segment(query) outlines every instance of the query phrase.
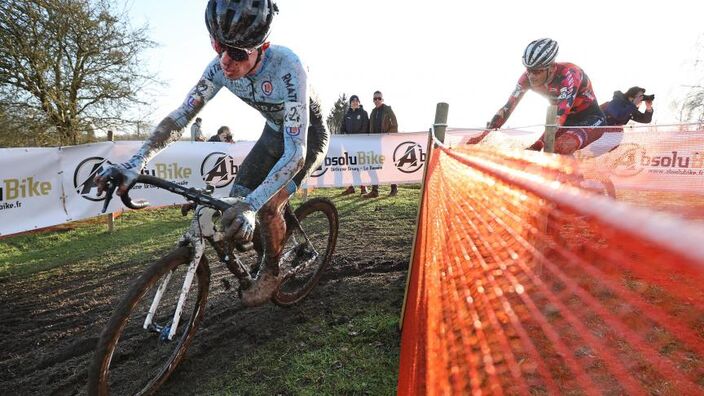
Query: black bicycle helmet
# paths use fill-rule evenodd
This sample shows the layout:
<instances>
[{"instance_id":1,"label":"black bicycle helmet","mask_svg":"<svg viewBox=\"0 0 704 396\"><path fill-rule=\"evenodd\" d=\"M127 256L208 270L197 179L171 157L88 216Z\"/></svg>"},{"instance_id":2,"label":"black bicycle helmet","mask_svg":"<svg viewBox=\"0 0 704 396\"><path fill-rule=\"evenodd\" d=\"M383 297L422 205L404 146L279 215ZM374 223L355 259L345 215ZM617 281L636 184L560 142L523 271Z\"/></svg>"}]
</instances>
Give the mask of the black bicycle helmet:
<instances>
[{"instance_id":1,"label":"black bicycle helmet","mask_svg":"<svg viewBox=\"0 0 704 396\"><path fill-rule=\"evenodd\" d=\"M231 47L243 49L251 49L260 47L266 40L269 34L274 14L278 12L278 8L273 0L209 0L205 14L206 25L212 38L221 44Z\"/></svg>"},{"instance_id":2,"label":"black bicycle helmet","mask_svg":"<svg viewBox=\"0 0 704 396\"><path fill-rule=\"evenodd\" d=\"M527 69L544 68L553 63L558 53L559 47L557 42L548 38L543 38L531 42L526 48L523 55L523 64Z\"/></svg>"}]
</instances>

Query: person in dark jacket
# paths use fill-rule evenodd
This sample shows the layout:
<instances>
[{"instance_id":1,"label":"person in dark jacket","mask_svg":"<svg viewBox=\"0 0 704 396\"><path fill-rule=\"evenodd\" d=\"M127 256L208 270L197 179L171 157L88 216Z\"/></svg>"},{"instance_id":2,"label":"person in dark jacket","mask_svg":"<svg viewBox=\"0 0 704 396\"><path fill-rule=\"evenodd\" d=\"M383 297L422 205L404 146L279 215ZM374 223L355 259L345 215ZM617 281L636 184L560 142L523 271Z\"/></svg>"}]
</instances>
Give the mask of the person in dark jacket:
<instances>
[{"instance_id":1,"label":"person in dark jacket","mask_svg":"<svg viewBox=\"0 0 704 396\"><path fill-rule=\"evenodd\" d=\"M355 95L350 96L350 97L348 110L344 116L340 128L340 134L352 134L369 133L369 118L367 113L360 104L359 96ZM354 186L350 186L345 190L343 191L341 195L346 195L353 194L355 191ZM366 186L361 186L361 194L367 194Z\"/></svg>"},{"instance_id":2,"label":"person in dark jacket","mask_svg":"<svg viewBox=\"0 0 704 396\"><path fill-rule=\"evenodd\" d=\"M209 137L208 142L224 142L233 143L232 135L228 126L221 126L217 131L217 133L210 138Z\"/></svg>"},{"instance_id":3,"label":"person in dark jacket","mask_svg":"<svg viewBox=\"0 0 704 396\"><path fill-rule=\"evenodd\" d=\"M652 106L654 95L644 97L645 92L645 88L637 87L638 86L629 88L624 94L620 91L615 92L611 101L603 103L600 107L606 116L607 125L614 126L621 126L626 124L631 120L642 123L651 123L654 110ZM644 101L646 107L645 112L640 112L639 107Z\"/></svg>"},{"instance_id":4,"label":"person in dark jacket","mask_svg":"<svg viewBox=\"0 0 704 396\"><path fill-rule=\"evenodd\" d=\"M385 104L382 93L379 91L374 91L373 98L375 107L372 111L370 117L370 133L393 133L398 132L398 125L396 117L391 107ZM373 185L371 191L367 194L363 196L366 198L373 198L378 197L378 185ZM396 184L391 184L391 190L389 196L395 196L398 192L398 188Z\"/></svg>"},{"instance_id":5,"label":"person in dark jacket","mask_svg":"<svg viewBox=\"0 0 704 396\"><path fill-rule=\"evenodd\" d=\"M340 133L345 134L350 134L369 133L369 117L367 112L363 108L357 95L351 95L349 102L349 107L342 121L340 129Z\"/></svg>"}]
</instances>

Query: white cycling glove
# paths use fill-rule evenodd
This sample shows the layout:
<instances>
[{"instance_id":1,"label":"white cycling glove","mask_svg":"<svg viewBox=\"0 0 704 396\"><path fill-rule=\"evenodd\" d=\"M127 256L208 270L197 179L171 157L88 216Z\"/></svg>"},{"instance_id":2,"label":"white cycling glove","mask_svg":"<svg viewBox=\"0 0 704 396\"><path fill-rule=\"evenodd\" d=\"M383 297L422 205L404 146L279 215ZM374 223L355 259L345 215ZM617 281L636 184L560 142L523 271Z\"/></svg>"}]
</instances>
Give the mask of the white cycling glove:
<instances>
[{"instance_id":1,"label":"white cycling glove","mask_svg":"<svg viewBox=\"0 0 704 396\"><path fill-rule=\"evenodd\" d=\"M111 165L103 168L101 172L94 178L98 188L98 195L102 194L107 188L106 184L108 176L115 171L119 172L123 178L122 182L118 188L117 193L118 195L122 195L130 189L134 185L142 167L141 162L134 159L124 163Z\"/></svg>"},{"instance_id":2,"label":"white cycling glove","mask_svg":"<svg viewBox=\"0 0 704 396\"><path fill-rule=\"evenodd\" d=\"M234 237L235 240L242 242L248 242L252 240L256 218L256 212L253 206L243 201L239 201L234 204L224 212L221 222L225 230L225 235L226 239L230 239Z\"/></svg>"}]
</instances>

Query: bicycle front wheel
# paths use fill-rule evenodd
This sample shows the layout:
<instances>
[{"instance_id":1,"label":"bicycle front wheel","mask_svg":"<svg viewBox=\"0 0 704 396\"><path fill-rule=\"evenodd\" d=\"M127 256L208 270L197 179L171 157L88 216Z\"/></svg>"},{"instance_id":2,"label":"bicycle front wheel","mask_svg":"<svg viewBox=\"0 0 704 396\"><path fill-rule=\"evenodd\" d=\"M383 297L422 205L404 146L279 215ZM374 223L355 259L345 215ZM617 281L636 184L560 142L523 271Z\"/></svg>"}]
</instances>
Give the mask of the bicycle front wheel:
<instances>
[{"instance_id":1,"label":"bicycle front wheel","mask_svg":"<svg viewBox=\"0 0 704 396\"><path fill-rule=\"evenodd\" d=\"M283 251L280 262L280 269L290 274L284 281L273 295L272 300L276 305L287 306L297 303L307 296L317 285L324 270L329 266L336 244L339 224L337 209L330 200L322 198L315 198L304 203L295 210L295 215L301 226L302 231L294 228L290 230Z\"/></svg>"},{"instance_id":2,"label":"bicycle front wheel","mask_svg":"<svg viewBox=\"0 0 704 396\"><path fill-rule=\"evenodd\" d=\"M195 271L187 294L182 293L191 260L190 248L180 247L150 266L132 285L113 313L100 337L88 377L88 394L93 395L123 394L140 395L152 393L164 382L180 363L204 315L210 279L210 272L206 259L202 258ZM180 317L174 335L172 329L179 299L183 299ZM159 300L158 306L153 305L154 300Z\"/></svg>"}]
</instances>

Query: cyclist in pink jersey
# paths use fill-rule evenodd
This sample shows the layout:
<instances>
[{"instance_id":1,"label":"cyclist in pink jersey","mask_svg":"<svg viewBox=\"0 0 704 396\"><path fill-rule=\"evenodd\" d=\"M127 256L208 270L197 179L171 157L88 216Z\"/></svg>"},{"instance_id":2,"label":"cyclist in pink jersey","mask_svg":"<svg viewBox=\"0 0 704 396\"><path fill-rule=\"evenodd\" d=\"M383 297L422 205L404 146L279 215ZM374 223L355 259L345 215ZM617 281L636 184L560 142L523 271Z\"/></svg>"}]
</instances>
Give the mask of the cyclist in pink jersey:
<instances>
[{"instance_id":1,"label":"cyclist in pink jersey","mask_svg":"<svg viewBox=\"0 0 704 396\"><path fill-rule=\"evenodd\" d=\"M571 154L597 140L603 133L603 129L588 128L605 125L605 117L596 100L589 78L581 68L571 63L556 63L555 59L559 48L557 42L548 38L532 41L524 51L523 60L526 71L521 76L514 91L507 102L486 125L489 130L499 128L504 124L527 91L532 90L547 98L553 104L557 106L557 114L554 124L560 127L556 132L554 152L562 154ZM540 151L544 146L544 135L528 149ZM467 144L475 144L482 140L489 132L488 130L480 135L469 140Z\"/></svg>"}]
</instances>

